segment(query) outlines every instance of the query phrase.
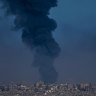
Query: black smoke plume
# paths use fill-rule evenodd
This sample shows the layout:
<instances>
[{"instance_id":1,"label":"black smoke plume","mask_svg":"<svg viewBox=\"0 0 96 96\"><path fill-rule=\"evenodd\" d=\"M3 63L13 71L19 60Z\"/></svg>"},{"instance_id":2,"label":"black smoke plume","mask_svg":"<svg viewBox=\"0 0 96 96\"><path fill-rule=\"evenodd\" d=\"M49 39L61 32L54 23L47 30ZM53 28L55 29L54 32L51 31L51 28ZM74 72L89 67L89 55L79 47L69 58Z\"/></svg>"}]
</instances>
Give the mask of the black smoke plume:
<instances>
[{"instance_id":1,"label":"black smoke plume","mask_svg":"<svg viewBox=\"0 0 96 96\"><path fill-rule=\"evenodd\" d=\"M5 7L6 9L7 7L7 14L10 14L15 16L14 24L16 29L22 29L22 41L27 45L33 50L35 50L35 52L33 64L34 67L37 67L40 73L41 80L42 80L46 83L52 83L56 82L58 75L54 67L53 62L54 64L54 59L59 55L60 49L60 48L54 39L51 32L55 30L57 26L56 22L48 17L49 11L52 7L56 7L57 5L57 0L0 0L1 1L2 1Z\"/></svg>"}]
</instances>

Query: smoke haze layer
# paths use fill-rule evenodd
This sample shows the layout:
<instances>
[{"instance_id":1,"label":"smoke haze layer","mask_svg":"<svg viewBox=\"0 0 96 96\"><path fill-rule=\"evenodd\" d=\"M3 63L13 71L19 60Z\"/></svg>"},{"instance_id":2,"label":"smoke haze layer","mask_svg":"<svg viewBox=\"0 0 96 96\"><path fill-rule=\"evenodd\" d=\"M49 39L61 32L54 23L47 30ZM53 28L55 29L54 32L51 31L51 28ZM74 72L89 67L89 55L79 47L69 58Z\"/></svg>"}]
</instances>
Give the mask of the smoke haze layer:
<instances>
[{"instance_id":1,"label":"smoke haze layer","mask_svg":"<svg viewBox=\"0 0 96 96\"><path fill-rule=\"evenodd\" d=\"M53 83L57 81L58 75L55 69L53 64L55 59L59 55L60 49L59 45L57 44L52 35L52 31L54 31L55 30L57 26L56 22L52 19L48 17L49 11L52 7L56 7L57 5L57 0L0 0L1 1L3 2L5 8L7 8L7 14L10 14L15 15L15 19L14 22L16 31L18 29L22 29L22 41L33 50L35 50L34 59L33 64L32 65L38 69L40 73L40 79L44 81L46 83Z\"/></svg>"}]
</instances>

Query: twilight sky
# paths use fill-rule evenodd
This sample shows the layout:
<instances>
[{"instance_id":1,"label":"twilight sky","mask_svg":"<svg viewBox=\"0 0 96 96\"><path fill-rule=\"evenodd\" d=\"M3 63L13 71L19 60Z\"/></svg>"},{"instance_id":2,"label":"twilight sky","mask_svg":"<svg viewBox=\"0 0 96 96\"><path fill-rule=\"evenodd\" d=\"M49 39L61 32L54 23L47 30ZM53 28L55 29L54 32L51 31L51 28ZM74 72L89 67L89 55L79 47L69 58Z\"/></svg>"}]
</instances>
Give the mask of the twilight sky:
<instances>
[{"instance_id":1,"label":"twilight sky","mask_svg":"<svg viewBox=\"0 0 96 96\"><path fill-rule=\"evenodd\" d=\"M58 25L58 28L53 33L54 37L59 44L62 50L60 55L58 59L56 61L54 65L59 75L58 82L96 82L96 34L96 0L58 0L58 6L57 8L53 8L50 12L50 16L48 17L55 19ZM21 35L20 31L18 32L11 30L14 25L13 24L14 17L10 16L6 17L5 15L4 17L4 9L3 9L1 10L0 11L0 81L20 81L24 80L31 81L37 81L39 77L39 73L38 70L32 67L32 53L21 41Z\"/></svg>"}]
</instances>

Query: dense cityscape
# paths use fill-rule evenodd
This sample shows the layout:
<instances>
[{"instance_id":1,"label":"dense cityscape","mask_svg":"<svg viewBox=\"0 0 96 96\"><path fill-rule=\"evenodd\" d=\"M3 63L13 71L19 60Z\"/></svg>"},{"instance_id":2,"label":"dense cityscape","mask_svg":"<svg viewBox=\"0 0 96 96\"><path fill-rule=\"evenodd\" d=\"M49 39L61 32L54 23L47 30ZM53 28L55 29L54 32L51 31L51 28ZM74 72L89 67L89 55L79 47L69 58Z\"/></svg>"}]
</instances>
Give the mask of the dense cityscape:
<instances>
[{"instance_id":1,"label":"dense cityscape","mask_svg":"<svg viewBox=\"0 0 96 96\"><path fill-rule=\"evenodd\" d=\"M0 83L0 96L96 96L96 84L87 83L73 84L69 83L59 84L44 84L46 83L39 81L41 82L36 82L35 84L31 84L23 83L19 84L12 82L8 84Z\"/></svg>"}]
</instances>

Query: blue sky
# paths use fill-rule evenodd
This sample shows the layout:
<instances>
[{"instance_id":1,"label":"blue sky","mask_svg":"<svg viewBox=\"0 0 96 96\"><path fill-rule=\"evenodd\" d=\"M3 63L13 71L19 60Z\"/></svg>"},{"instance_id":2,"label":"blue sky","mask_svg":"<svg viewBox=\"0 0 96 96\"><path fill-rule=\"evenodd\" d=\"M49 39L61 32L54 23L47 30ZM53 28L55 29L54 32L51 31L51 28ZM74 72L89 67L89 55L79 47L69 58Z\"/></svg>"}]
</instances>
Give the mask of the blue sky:
<instances>
[{"instance_id":1,"label":"blue sky","mask_svg":"<svg viewBox=\"0 0 96 96\"><path fill-rule=\"evenodd\" d=\"M55 66L58 73L59 73L59 77L58 81L61 82L67 82L65 81L74 82L91 82L91 81L95 82L96 80L96 69L95 71L96 65L96 59L95 61L96 55L96 0L58 0L58 7L54 8L51 9L49 17L55 19L58 25L57 29L53 33L54 37L61 47L62 50L60 55L56 61L54 65ZM11 30L13 25L13 18L12 16L8 17L4 16L4 10L0 10L0 32L1 30L0 34L0 75L1 81L14 80L18 81L23 80L30 80L37 81L39 77L37 69L35 69L31 66L32 60L32 53L21 41L21 37L20 39L21 34L19 30L19 32L15 32Z\"/></svg>"}]
</instances>

